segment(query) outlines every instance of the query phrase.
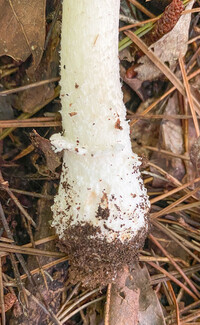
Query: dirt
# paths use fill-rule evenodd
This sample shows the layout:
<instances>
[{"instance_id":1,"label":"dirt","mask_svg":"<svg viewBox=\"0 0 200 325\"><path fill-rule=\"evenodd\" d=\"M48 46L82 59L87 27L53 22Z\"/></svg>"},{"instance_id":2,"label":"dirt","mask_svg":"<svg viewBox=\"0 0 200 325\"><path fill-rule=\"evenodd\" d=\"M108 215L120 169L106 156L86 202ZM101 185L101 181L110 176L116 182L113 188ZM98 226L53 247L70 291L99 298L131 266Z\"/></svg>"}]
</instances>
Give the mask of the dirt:
<instances>
[{"instance_id":1,"label":"dirt","mask_svg":"<svg viewBox=\"0 0 200 325\"><path fill-rule=\"evenodd\" d=\"M83 286L94 288L98 286L103 286L115 280L118 271L122 270L125 265L131 265L137 258L138 250L143 247L147 233L146 229L143 228L133 240L122 243L119 239L115 239L113 242L109 243L105 240L98 239L97 236L99 229L98 228L86 223L85 225L78 225L69 227L65 232L64 239L61 240L58 245L61 251L65 252L69 256L70 272L70 281L73 283L77 283L77 281L81 281ZM146 214L146 221L148 224L148 217Z\"/></svg>"}]
</instances>

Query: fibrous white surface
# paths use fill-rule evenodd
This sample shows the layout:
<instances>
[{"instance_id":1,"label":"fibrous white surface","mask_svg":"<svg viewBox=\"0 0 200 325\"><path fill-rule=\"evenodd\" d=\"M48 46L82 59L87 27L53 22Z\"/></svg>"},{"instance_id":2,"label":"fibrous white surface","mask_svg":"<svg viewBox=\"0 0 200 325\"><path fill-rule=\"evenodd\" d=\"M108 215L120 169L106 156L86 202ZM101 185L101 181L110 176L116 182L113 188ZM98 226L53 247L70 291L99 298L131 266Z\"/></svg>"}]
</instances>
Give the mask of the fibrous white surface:
<instances>
[{"instance_id":1,"label":"fibrous white surface","mask_svg":"<svg viewBox=\"0 0 200 325\"><path fill-rule=\"evenodd\" d=\"M140 163L136 154L132 152L129 134L129 126L126 120L126 111L123 103L119 73L118 46L118 34L119 0L64 0L63 5L63 14L61 48L61 92L63 135L54 135L51 139L53 145L57 151L64 149L63 167L59 189L53 205L53 224L60 238L63 238L65 231L71 227L78 225L91 225L98 230L95 236L108 242L118 239L122 242L133 239L141 231L147 230L147 222L146 217L149 207L147 195L140 176L139 167Z\"/></svg>"}]
</instances>

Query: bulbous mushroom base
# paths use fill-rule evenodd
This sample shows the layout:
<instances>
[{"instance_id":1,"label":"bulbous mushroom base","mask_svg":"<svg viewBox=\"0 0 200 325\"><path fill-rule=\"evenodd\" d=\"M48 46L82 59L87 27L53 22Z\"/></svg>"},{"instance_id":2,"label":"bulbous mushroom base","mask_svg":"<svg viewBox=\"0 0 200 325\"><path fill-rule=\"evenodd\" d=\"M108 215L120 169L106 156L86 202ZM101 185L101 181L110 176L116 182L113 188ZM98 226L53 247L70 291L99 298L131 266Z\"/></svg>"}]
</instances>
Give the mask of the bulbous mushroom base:
<instances>
[{"instance_id":1,"label":"bulbous mushroom base","mask_svg":"<svg viewBox=\"0 0 200 325\"><path fill-rule=\"evenodd\" d=\"M132 239L123 243L118 238L109 243L105 240L99 239L97 235L100 230L89 224L72 226L66 230L63 237L59 242L59 248L69 256L70 270L69 269L70 277L70 282L75 283L81 281L82 285L88 288L94 288L98 286L103 286L114 281L119 270L120 272L125 265L130 266L137 258L138 250L142 248L148 231L148 220L147 215L145 216L146 222L146 226L138 231L137 235Z\"/></svg>"}]
</instances>

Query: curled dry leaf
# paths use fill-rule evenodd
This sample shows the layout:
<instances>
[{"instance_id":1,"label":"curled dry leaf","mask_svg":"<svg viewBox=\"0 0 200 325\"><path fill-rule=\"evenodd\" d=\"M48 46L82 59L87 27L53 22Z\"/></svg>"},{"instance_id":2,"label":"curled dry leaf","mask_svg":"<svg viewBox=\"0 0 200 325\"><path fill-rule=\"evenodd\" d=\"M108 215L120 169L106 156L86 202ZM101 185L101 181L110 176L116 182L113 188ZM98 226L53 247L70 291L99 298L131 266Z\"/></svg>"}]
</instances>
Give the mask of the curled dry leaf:
<instances>
[{"instance_id":1,"label":"curled dry leaf","mask_svg":"<svg viewBox=\"0 0 200 325\"><path fill-rule=\"evenodd\" d=\"M0 56L4 56L4 55L12 57L16 61L25 61L31 54L33 58L32 66L28 69L30 73L36 69L41 59L43 51L43 47L45 39L45 8L46 0L31 0L33 1L25 0L0 0L0 22L1 20L0 29Z\"/></svg>"},{"instance_id":2,"label":"curled dry leaf","mask_svg":"<svg viewBox=\"0 0 200 325\"><path fill-rule=\"evenodd\" d=\"M191 13L186 15L182 15L173 29L169 33L165 35L159 40L150 46L156 56L163 62L168 64L171 70L173 71L177 64L177 60L180 55L184 56L187 50L188 32L190 24L191 18ZM158 78L163 74L148 58L149 57L143 56L138 62L142 64L137 68L135 69L138 73L137 77L140 81L151 80ZM187 5L186 9L191 9L194 3L194 0Z\"/></svg>"},{"instance_id":3,"label":"curled dry leaf","mask_svg":"<svg viewBox=\"0 0 200 325\"><path fill-rule=\"evenodd\" d=\"M61 163L60 159L61 155L57 154L53 151L51 143L49 140L42 137L34 130L31 135L31 139L32 143L38 150L42 151L45 156L46 160L47 169L51 171L49 172L55 173L56 168L61 164Z\"/></svg>"}]
</instances>

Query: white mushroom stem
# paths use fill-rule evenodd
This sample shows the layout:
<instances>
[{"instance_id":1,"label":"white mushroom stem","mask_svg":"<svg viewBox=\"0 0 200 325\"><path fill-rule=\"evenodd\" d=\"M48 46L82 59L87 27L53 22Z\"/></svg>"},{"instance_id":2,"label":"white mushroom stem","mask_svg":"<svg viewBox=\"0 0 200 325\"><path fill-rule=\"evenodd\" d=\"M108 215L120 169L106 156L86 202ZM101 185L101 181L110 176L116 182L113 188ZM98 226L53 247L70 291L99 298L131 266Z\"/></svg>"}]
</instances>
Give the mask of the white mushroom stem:
<instances>
[{"instance_id":1,"label":"white mushroom stem","mask_svg":"<svg viewBox=\"0 0 200 325\"><path fill-rule=\"evenodd\" d=\"M64 150L63 166L59 188L53 207L53 224L60 239L69 254L75 254L72 263L78 263L82 249L90 248L89 252L83 251L86 263L93 253L93 259L101 261L106 253L107 263L111 263L108 256L115 246L119 254L128 245L135 253L143 244L148 227L147 216L149 208L149 203L139 170L140 162L136 154L132 152L129 134L129 126L126 120L126 111L123 101L119 73L118 44L119 0L63 0L63 13L61 47L61 94L63 134L56 134L52 136L51 141L56 151ZM112 251L112 259L116 252ZM92 270L92 265L88 270Z\"/></svg>"}]
</instances>

